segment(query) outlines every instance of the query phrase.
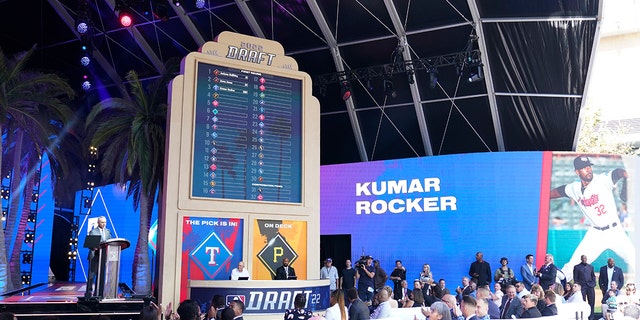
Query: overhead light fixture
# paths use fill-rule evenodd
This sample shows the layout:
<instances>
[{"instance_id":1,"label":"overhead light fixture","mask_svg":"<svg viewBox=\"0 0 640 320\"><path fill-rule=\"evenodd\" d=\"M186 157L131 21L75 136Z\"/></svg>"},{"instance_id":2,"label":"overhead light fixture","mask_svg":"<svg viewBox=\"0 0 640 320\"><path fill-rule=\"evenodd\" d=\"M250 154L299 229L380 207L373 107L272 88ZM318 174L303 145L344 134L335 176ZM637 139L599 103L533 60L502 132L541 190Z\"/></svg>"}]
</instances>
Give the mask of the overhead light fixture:
<instances>
[{"instance_id":1,"label":"overhead light fixture","mask_svg":"<svg viewBox=\"0 0 640 320\"><path fill-rule=\"evenodd\" d=\"M195 4L198 9L202 9L204 8L206 3L205 4L205 0L196 0Z\"/></svg>"},{"instance_id":2,"label":"overhead light fixture","mask_svg":"<svg viewBox=\"0 0 640 320\"><path fill-rule=\"evenodd\" d=\"M483 66L482 64L481 64L476 67L476 70L470 72L468 79L468 82L475 82L480 81L484 79Z\"/></svg>"},{"instance_id":3,"label":"overhead light fixture","mask_svg":"<svg viewBox=\"0 0 640 320\"><path fill-rule=\"evenodd\" d=\"M122 9L119 14L119 18L120 24L124 27L130 27L133 23L133 19L131 15L128 11L129 10Z\"/></svg>"},{"instance_id":4,"label":"overhead light fixture","mask_svg":"<svg viewBox=\"0 0 640 320\"><path fill-rule=\"evenodd\" d=\"M348 100L351 96L351 87L349 81L345 80L344 79L341 83L341 96L344 101Z\"/></svg>"},{"instance_id":5,"label":"overhead light fixture","mask_svg":"<svg viewBox=\"0 0 640 320\"><path fill-rule=\"evenodd\" d=\"M180 7L181 3L180 5L180 0L173 0L173 4L177 7Z\"/></svg>"},{"instance_id":6,"label":"overhead light fixture","mask_svg":"<svg viewBox=\"0 0 640 320\"><path fill-rule=\"evenodd\" d=\"M437 69L433 68L432 68L428 70L429 76L429 87L432 89L436 88L438 83L437 74L438 73Z\"/></svg>"},{"instance_id":7,"label":"overhead light fixture","mask_svg":"<svg viewBox=\"0 0 640 320\"><path fill-rule=\"evenodd\" d=\"M80 19L82 20L79 20L76 26L76 28L77 32L81 35L84 35L88 33L89 31L89 25L84 19Z\"/></svg>"},{"instance_id":8,"label":"overhead light fixture","mask_svg":"<svg viewBox=\"0 0 640 320\"><path fill-rule=\"evenodd\" d=\"M88 55L84 55L86 56L83 56L80 60L82 66L86 67L90 64L91 60Z\"/></svg>"},{"instance_id":9,"label":"overhead light fixture","mask_svg":"<svg viewBox=\"0 0 640 320\"><path fill-rule=\"evenodd\" d=\"M394 85L392 80L388 79L384 79L383 82L383 86L385 95L394 98L398 95L394 89Z\"/></svg>"}]
</instances>

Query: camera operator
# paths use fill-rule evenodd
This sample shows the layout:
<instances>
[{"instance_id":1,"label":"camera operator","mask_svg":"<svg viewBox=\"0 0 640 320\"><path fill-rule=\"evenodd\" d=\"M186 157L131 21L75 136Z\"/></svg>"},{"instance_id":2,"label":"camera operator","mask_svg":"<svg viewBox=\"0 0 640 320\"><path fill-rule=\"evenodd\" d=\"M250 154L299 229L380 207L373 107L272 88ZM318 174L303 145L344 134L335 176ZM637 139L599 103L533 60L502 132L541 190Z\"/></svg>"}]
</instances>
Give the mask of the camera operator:
<instances>
[{"instance_id":1,"label":"camera operator","mask_svg":"<svg viewBox=\"0 0 640 320\"><path fill-rule=\"evenodd\" d=\"M361 259L357 264L358 267L356 276L358 280L358 293L362 300L370 305L374 292L374 283L373 279L375 275L375 269L372 263L373 258L370 256L366 256Z\"/></svg>"}]
</instances>

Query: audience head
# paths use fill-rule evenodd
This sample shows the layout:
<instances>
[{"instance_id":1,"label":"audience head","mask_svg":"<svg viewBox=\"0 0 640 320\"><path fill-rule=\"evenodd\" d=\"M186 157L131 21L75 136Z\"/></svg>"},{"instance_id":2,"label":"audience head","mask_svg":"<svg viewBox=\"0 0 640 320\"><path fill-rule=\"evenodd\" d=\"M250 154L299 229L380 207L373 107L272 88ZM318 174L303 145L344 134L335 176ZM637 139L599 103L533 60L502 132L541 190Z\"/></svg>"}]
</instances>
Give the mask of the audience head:
<instances>
[{"instance_id":1,"label":"audience head","mask_svg":"<svg viewBox=\"0 0 640 320\"><path fill-rule=\"evenodd\" d=\"M625 285L625 291L626 295L635 295L636 291L635 283L631 282L630 282Z\"/></svg>"},{"instance_id":2,"label":"audience head","mask_svg":"<svg viewBox=\"0 0 640 320\"><path fill-rule=\"evenodd\" d=\"M494 285L494 290L495 292L502 291L502 287L500 283L496 282Z\"/></svg>"},{"instance_id":3,"label":"audience head","mask_svg":"<svg viewBox=\"0 0 640 320\"><path fill-rule=\"evenodd\" d=\"M523 308L528 309L534 307L536 307L538 299L536 295L532 294L527 294L523 296L521 301Z\"/></svg>"},{"instance_id":4,"label":"audience head","mask_svg":"<svg viewBox=\"0 0 640 320\"><path fill-rule=\"evenodd\" d=\"M581 291L581 285L577 283L574 283L572 286L572 290L574 293L578 293L582 294Z\"/></svg>"},{"instance_id":5,"label":"audience head","mask_svg":"<svg viewBox=\"0 0 640 320\"><path fill-rule=\"evenodd\" d=\"M378 294L378 298L380 302L384 302L388 301L390 297L389 292L385 289L383 287L383 290L380 290ZM340 290L335 290L338 291Z\"/></svg>"},{"instance_id":6,"label":"audience head","mask_svg":"<svg viewBox=\"0 0 640 320\"><path fill-rule=\"evenodd\" d=\"M359 298L358 297L357 289L354 287L353 287L349 289L348 288L347 293L348 298L350 301L354 301Z\"/></svg>"},{"instance_id":7,"label":"audience head","mask_svg":"<svg viewBox=\"0 0 640 320\"><path fill-rule=\"evenodd\" d=\"M225 297L222 295L216 294L218 295L214 295L212 299L211 304L215 309L220 309L224 308L226 303L225 301Z\"/></svg>"},{"instance_id":8,"label":"audience head","mask_svg":"<svg viewBox=\"0 0 640 320\"><path fill-rule=\"evenodd\" d=\"M139 320L157 320L160 312L157 307L157 306L150 304L144 306L143 307L139 315Z\"/></svg>"},{"instance_id":9,"label":"audience head","mask_svg":"<svg viewBox=\"0 0 640 320\"><path fill-rule=\"evenodd\" d=\"M295 296L294 301L294 307L300 309L305 307L306 305L306 298L304 294L300 293L299 293Z\"/></svg>"},{"instance_id":10,"label":"audience head","mask_svg":"<svg viewBox=\"0 0 640 320\"><path fill-rule=\"evenodd\" d=\"M233 300L229 303L229 307L233 309L236 315L237 316L242 315L245 307L243 302L240 300Z\"/></svg>"},{"instance_id":11,"label":"audience head","mask_svg":"<svg viewBox=\"0 0 640 320\"><path fill-rule=\"evenodd\" d=\"M445 294L442 298L442 301L447 305L449 309L453 309L456 305L456 299L453 295L449 294ZM430 307L433 308L433 305Z\"/></svg>"},{"instance_id":12,"label":"audience head","mask_svg":"<svg viewBox=\"0 0 640 320\"><path fill-rule=\"evenodd\" d=\"M443 302L438 301L431 304L430 308L431 314L430 312L429 320L451 320L451 315L449 306Z\"/></svg>"},{"instance_id":13,"label":"audience head","mask_svg":"<svg viewBox=\"0 0 640 320\"><path fill-rule=\"evenodd\" d=\"M616 289L618 289L618 285L617 281L613 280L610 283L611 290L612 289L618 290Z\"/></svg>"},{"instance_id":14,"label":"audience head","mask_svg":"<svg viewBox=\"0 0 640 320\"><path fill-rule=\"evenodd\" d=\"M460 304L461 310L464 316L467 317L470 315L475 314L477 308L477 304L476 299L471 296L466 295L462 297L462 300Z\"/></svg>"},{"instance_id":15,"label":"audience head","mask_svg":"<svg viewBox=\"0 0 640 320\"><path fill-rule=\"evenodd\" d=\"M487 315L489 306L488 303L491 303L484 299L477 299L476 302L477 303L476 314L479 317L483 317Z\"/></svg>"},{"instance_id":16,"label":"audience head","mask_svg":"<svg viewBox=\"0 0 640 320\"><path fill-rule=\"evenodd\" d=\"M521 282L516 282L515 286L516 290L518 293L522 292L525 288L523 283Z\"/></svg>"},{"instance_id":17,"label":"audience head","mask_svg":"<svg viewBox=\"0 0 640 320\"><path fill-rule=\"evenodd\" d=\"M516 290L515 286L511 285L508 285L506 291L506 295L507 295L509 299L513 299L516 295Z\"/></svg>"},{"instance_id":18,"label":"audience head","mask_svg":"<svg viewBox=\"0 0 640 320\"><path fill-rule=\"evenodd\" d=\"M229 307L226 308L221 311L221 320L232 320L236 317L235 313L233 309Z\"/></svg>"},{"instance_id":19,"label":"audience head","mask_svg":"<svg viewBox=\"0 0 640 320\"><path fill-rule=\"evenodd\" d=\"M194 300L187 299L181 302L178 307L176 311L180 317L181 320L199 320L200 313L200 309L198 303Z\"/></svg>"},{"instance_id":20,"label":"audience head","mask_svg":"<svg viewBox=\"0 0 640 320\"><path fill-rule=\"evenodd\" d=\"M546 304L551 304L555 303L556 299L556 294L555 292L551 290L546 290L545 293L544 297L546 302Z\"/></svg>"},{"instance_id":21,"label":"audience head","mask_svg":"<svg viewBox=\"0 0 640 320\"><path fill-rule=\"evenodd\" d=\"M630 304L624 308L623 314L626 318L627 317L634 319L639 319L640 317L640 310L638 306L634 304Z\"/></svg>"},{"instance_id":22,"label":"audience head","mask_svg":"<svg viewBox=\"0 0 640 320\"><path fill-rule=\"evenodd\" d=\"M384 285L383 290L387 292L388 298L392 298L393 296L393 289L389 286L385 286Z\"/></svg>"},{"instance_id":23,"label":"audience head","mask_svg":"<svg viewBox=\"0 0 640 320\"><path fill-rule=\"evenodd\" d=\"M476 297L478 299L486 299L490 297L490 292L487 288L483 287L482 287L477 290Z\"/></svg>"},{"instance_id":24,"label":"audience head","mask_svg":"<svg viewBox=\"0 0 640 320\"><path fill-rule=\"evenodd\" d=\"M502 257L500 260L500 264L506 266L508 263L508 259L506 257Z\"/></svg>"}]
</instances>

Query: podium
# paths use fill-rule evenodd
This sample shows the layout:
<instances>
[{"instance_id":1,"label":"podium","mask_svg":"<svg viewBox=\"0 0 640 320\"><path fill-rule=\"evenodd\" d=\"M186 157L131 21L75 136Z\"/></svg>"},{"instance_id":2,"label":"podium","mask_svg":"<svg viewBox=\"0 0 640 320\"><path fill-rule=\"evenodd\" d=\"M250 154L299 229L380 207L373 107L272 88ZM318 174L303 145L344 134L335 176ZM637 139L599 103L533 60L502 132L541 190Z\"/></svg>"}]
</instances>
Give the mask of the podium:
<instances>
[{"instance_id":1,"label":"podium","mask_svg":"<svg viewBox=\"0 0 640 320\"><path fill-rule=\"evenodd\" d=\"M120 259L121 251L129 247L131 242L123 238L113 238L100 243L100 254L97 281L98 296L100 296L104 299L115 299L117 296L120 268Z\"/></svg>"}]
</instances>

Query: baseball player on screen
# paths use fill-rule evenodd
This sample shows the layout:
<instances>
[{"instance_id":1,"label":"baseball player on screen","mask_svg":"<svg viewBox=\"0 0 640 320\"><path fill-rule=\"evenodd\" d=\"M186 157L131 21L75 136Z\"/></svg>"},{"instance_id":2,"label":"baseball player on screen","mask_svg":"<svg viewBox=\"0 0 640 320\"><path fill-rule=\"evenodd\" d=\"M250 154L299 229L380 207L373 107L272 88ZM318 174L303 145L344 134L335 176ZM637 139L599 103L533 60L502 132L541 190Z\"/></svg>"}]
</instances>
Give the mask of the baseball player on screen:
<instances>
[{"instance_id":1,"label":"baseball player on screen","mask_svg":"<svg viewBox=\"0 0 640 320\"><path fill-rule=\"evenodd\" d=\"M574 158L574 169L580 180L552 189L550 193L550 199L566 197L574 200L590 224L589 228L570 259L564 266L562 270L567 277L567 281L571 281L573 265L579 264L581 255L586 255L591 259L590 263L607 249L611 249L623 259L629 266L628 273L635 275L635 249L631 240L623 229L617 213L617 208L613 194L613 187L622 178L622 184L619 194L622 201L627 201L627 170L618 168L604 174L593 174L592 168L593 164L587 156L582 155Z\"/></svg>"}]
</instances>

